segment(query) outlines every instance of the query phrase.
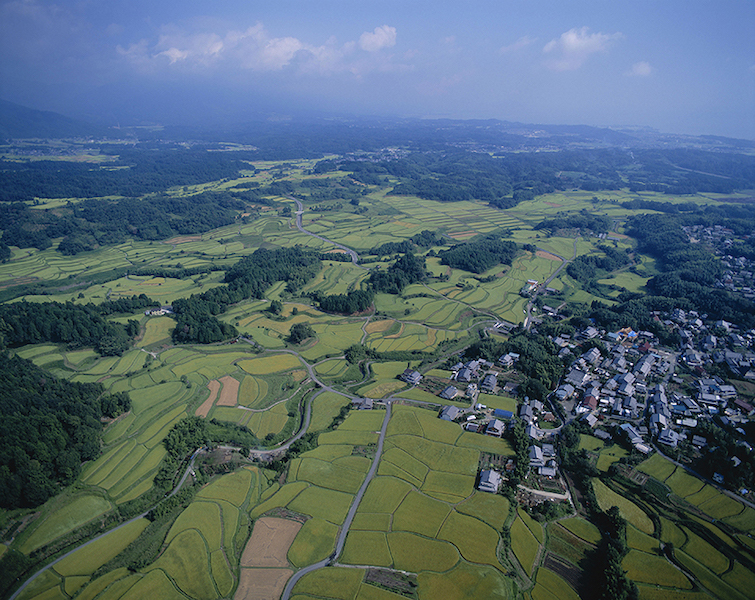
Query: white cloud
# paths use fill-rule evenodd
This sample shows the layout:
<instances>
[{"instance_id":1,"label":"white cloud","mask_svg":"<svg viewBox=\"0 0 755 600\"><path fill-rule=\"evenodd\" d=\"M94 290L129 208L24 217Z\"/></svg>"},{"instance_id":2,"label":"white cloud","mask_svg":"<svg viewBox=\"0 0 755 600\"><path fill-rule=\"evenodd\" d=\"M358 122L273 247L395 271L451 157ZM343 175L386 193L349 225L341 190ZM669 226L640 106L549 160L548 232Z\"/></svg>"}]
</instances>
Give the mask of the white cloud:
<instances>
[{"instance_id":1,"label":"white cloud","mask_svg":"<svg viewBox=\"0 0 755 600\"><path fill-rule=\"evenodd\" d=\"M158 56L165 56L169 59L169 63L173 64L188 57L188 51L182 51L174 47L169 48L169 49L162 52L158 53Z\"/></svg>"},{"instance_id":2,"label":"white cloud","mask_svg":"<svg viewBox=\"0 0 755 600\"><path fill-rule=\"evenodd\" d=\"M626 74L632 76L645 77L651 75L653 71L652 66L648 62L644 61L640 61L632 65L631 69Z\"/></svg>"},{"instance_id":3,"label":"white cloud","mask_svg":"<svg viewBox=\"0 0 755 600\"><path fill-rule=\"evenodd\" d=\"M117 47L119 54L141 69L159 69L161 64L176 69L215 69L224 68L258 71L278 71L289 67L301 72L316 73L351 72L359 75L370 71L386 69L385 58L376 57L367 59L363 53L361 59L354 53L358 42L350 41L339 45L333 37L321 45L309 44L295 37L274 37L259 23L244 30L230 30L223 33L187 32L174 26L164 26L156 43L149 44L143 40L126 48ZM375 29L373 33L363 33L359 40L359 47L371 53L395 44L396 32L394 27L382 26Z\"/></svg>"},{"instance_id":4,"label":"white cloud","mask_svg":"<svg viewBox=\"0 0 755 600\"><path fill-rule=\"evenodd\" d=\"M515 52L528 46L537 41L537 38L533 38L527 35L522 37L521 37L515 42L509 45L501 47L500 52L503 54Z\"/></svg>"},{"instance_id":5,"label":"white cloud","mask_svg":"<svg viewBox=\"0 0 755 600\"><path fill-rule=\"evenodd\" d=\"M623 34L618 32L613 34L595 33L590 33L588 27L574 28L564 33L560 37L550 41L543 47L543 52L554 57L545 63L549 68L559 71L574 70L580 68L590 55L607 51L613 41L623 38Z\"/></svg>"},{"instance_id":6,"label":"white cloud","mask_svg":"<svg viewBox=\"0 0 755 600\"><path fill-rule=\"evenodd\" d=\"M373 32L364 32L360 37L359 44L362 49L369 52L375 52L383 48L395 46L396 40L396 28L386 25L375 28Z\"/></svg>"}]
</instances>

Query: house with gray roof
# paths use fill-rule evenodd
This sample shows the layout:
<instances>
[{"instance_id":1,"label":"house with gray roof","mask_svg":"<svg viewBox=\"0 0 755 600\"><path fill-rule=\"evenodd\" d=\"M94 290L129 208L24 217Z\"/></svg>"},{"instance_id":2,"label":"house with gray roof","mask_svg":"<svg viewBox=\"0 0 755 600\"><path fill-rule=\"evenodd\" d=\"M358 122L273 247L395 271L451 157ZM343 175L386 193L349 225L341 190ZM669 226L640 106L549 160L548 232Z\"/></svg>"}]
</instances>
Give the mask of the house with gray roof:
<instances>
[{"instance_id":1,"label":"house with gray roof","mask_svg":"<svg viewBox=\"0 0 755 600\"><path fill-rule=\"evenodd\" d=\"M441 410L439 415L440 419L448 421L452 421L458 417L460 412L458 407L452 406L444 406Z\"/></svg>"},{"instance_id":2,"label":"house with gray roof","mask_svg":"<svg viewBox=\"0 0 755 600\"><path fill-rule=\"evenodd\" d=\"M480 478L480 482L478 486L479 490L491 493L497 493L500 487L502 480L501 474L493 470L485 470L481 472Z\"/></svg>"}]
</instances>

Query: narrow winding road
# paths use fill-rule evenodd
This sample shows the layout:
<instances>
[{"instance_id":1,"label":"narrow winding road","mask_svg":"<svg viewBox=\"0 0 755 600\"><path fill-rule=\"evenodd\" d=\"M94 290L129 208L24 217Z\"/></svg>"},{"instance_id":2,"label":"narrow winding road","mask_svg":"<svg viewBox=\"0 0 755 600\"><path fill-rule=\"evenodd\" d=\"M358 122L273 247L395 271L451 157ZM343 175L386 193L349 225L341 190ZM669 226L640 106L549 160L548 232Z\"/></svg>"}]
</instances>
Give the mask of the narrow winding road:
<instances>
[{"instance_id":1,"label":"narrow winding road","mask_svg":"<svg viewBox=\"0 0 755 600\"><path fill-rule=\"evenodd\" d=\"M15 600L23 591L27 587L37 578L50 568L75 552L128 525L146 516L156 505L139 515L107 531L76 547L44 566L29 578L9 597L9 600ZM194 461L199 451L197 448L193 454L181 480L171 493L165 496L161 502L175 495L181 488L189 475L193 469Z\"/></svg>"},{"instance_id":2,"label":"narrow winding road","mask_svg":"<svg viewBox=\"0 0 755 600\"><path fill-rule=\"evenodd\" d=\"M317 234L310 232L303 227L302 220L302 215L304 210L304 206L300 200L293 198L288 198L295 201L297 205L296 218L296 224L299 231L320 240L331 244L338 248L342 249L350 255L352 263L359 266L359 255L352 249Z\"/></svg>"},{"instance_id":3,"label":"narrow winding road","mask_svg":"<svg viewBox=\"0 0 755 600\"><path fill-rule=\"evenodd\" d=\"M546 252L562 260L561 264L555 271L555 272L546 279L541 288L546 288L560 273L566 266L566 265L575 260L577 253L577 244L578 238L575 236L573 243L573 255L571 259L567 259L551 251L539 247L536 249L545 252ZM525 329L529 331L532 322L531 315L531 310L538 293L537 290L532 296L526 307L526 316L524 324Z\"/></svg>"}]
</instances>

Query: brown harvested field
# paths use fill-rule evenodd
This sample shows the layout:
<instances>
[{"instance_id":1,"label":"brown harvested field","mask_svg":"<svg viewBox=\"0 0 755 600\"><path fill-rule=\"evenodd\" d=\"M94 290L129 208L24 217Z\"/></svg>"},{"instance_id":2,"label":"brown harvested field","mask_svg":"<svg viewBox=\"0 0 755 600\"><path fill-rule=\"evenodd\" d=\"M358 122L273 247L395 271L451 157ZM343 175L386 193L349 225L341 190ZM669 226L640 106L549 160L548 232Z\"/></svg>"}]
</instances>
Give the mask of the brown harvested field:
<instances>
[{"instance_id":1,"label":"brown harvested field","mask_svg":"<svg viewBox=\"0 0 755 600\"><path fill-rule=\"evenodd\" d=\"M299 369L301 370L296 370L291 373L291 375L295 382L299 383L300 382L304 380L307 376L307 371L303 369Z\"/></svg>"},{"instance_id":2,"label":"brown harvested field","mask_svg":"<svg viewBox=\"0 0 755 600\"><path fill-rule=\"evenodd\" d=\"M237 380L229 376L226 376L220 379L220 382L223 386L217 405L220 406L237 406L238 394L240 385Z\"/></svg>"},{"instance_id":3,"label":"brown harvested field","mask_svg":"<svg viewBox=\"0 0 755 600\"><path fill-rule=\"evenodd\" d=\"M563 205L555 203L549 202L545 202L543 203L549 206L559 208L563 206Z\"/></svg>"},{"instance_id":4,"label":"brown harvested field","mask_svg":"<svg viewBox=\"0 0 755 600\"><path fill-rule=\"evenodd\" d=\"M388 319L384 319L377 321L371 322L365 326L365 331L369 334L386 331L392 326L395 321Z\"/></svg>"},{"instance_id":5,"label":"brown harvested field","mask_svg":"<svg viewBox=\"0 0 755 600\"><path fill-rule=\"evenodd\" d=\"M178 244L199 241L202 239L201 235L193 235L191 236L178 236L164 241L164 243L169 244Z\"/></svg>"},{"instance_id":6,"label":"brown harvested field","mask_svg":"<svg viewBox=\"0 0 755 600\"><path fill-rule=\"evenodd\" d=\"M536 256L540 258L544 258L546 259L558 261L560 262L562 259L549 252L538 250L536 251Z\"/></svg>"},{"instance_id":7,"label":"brown harvested field","mask_svg":"<svg viewBox=\"0 0 755 600\"><path fill-rule=\"evenodd\" d=\"M577 568L565 561L555 554L548 552L545 558L544 567L552 571L561 577L573 588L579 592L582 576L582 572Z\"/></svg>"},{"instance_id":8,"label":"brown harvested field","mask_svg":"<svg viewBox=\"0 0 755 600\"><path fill-rule=\"evenodd\" d=\"M236 592L234 596L234 600L277 600L281 595L284 589L286 583L293 573L292 569L255 569L241 568L239 584Z\"/></svg>"},{"instance_id":9,"label":"brown harvested field","mask_svg":"<svg viewBox=\"0 0 755 600\"><path fill-rule=\"evenodd\" d=\"M395 221L390 221L390 224L393 224L401 226L407 228L415 228L417 224L402 221L394 220Z\"/></svg>"},{"instance_id":10,"label":"brown harvested field","mask_svg":"<svg viewBox=\"0 0 755 600\"><path fill-rule=\"evenodd\" d=\"M210 395L206 401L196 410L195 415L205 418L208 414L215 400L220 389L220 384L217 380L213 380L208 383L207 387L210 391Z\"/></svg>"},{"instance_id":11,"label":"brown harvested field","mask_svg":"<svg viewBox=\"0 0 755 600\"><path fill-rule=\"evenodd\" d=\"M243 553L240 565L244 567L288 567L287 555L289 548L302 526L301 522L271 517L264 517L256 521L249 541Z\"/></svg>"}]
</instances>

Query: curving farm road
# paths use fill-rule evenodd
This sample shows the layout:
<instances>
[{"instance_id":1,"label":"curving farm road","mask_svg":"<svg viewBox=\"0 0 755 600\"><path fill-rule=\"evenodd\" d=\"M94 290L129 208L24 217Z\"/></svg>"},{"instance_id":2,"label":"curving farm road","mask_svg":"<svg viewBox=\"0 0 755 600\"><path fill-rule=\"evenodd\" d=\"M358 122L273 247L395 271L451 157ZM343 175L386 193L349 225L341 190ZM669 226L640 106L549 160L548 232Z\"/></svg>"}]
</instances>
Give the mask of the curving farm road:
<instances>
[{"instance_id":1,"label":"curving farm road","mask_svg":"<svg viewBox=\"0 0 755 600\"><path fill-rule=\"evenodd\" d=\"M302 222L302 214L304 210L304 207L301 201L297 199L288 197L297 203L296 222L297 227L301 232L333 245L345 251L350 255L352 263L361 267L366 268L358 264L359 258L357 253L352 249L331 240L309 231L304 228Z\"/></svg>"},{"instance_id":2,"label":"curving farm road","mask_svg":"<svg viewBox=\"0 0 755 600\"><path fill-rule=\"evenodd\" d=\"M51 567L75 552L124 527L135 521L145 517L151 510L157 506L157 504L141 514L107 531L76 547L44 566L24 582L9 598L9 600L15 600L23 591L28 586L38 577ZM198 448L193 454L181 480L171 493L166 495L161 502L173 496L179 491L192 470L194 464L194 460L199 450Z\"/></svg>"}]
</instances>

